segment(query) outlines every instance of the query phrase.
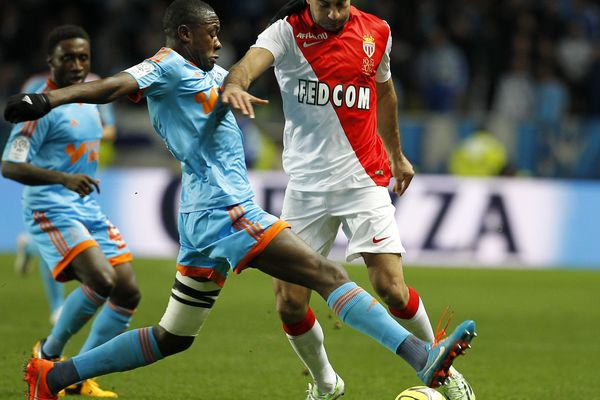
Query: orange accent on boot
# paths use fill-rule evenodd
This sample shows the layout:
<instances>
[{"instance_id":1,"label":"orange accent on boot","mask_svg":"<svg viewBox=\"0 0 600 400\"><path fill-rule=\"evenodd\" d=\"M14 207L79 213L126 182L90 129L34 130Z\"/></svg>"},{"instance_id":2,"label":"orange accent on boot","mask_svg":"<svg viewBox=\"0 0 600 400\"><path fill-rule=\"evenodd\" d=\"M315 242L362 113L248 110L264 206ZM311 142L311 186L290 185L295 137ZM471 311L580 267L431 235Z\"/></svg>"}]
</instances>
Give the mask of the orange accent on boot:
<instances>
[{"instance_id":1,"label":"orange accent on boot","mask_svg":"<svg viewBox=\"0 0 600 400\"><path fill-rule=\"evenodd\" d=\"M26 366L24 379L28 386L28 400L54 400L59 399L57 395L51 392L47 384L46 378L49 371L53 369L54 363L50 361L38 358L31 358Z\"/></svg>"}]
</instances>

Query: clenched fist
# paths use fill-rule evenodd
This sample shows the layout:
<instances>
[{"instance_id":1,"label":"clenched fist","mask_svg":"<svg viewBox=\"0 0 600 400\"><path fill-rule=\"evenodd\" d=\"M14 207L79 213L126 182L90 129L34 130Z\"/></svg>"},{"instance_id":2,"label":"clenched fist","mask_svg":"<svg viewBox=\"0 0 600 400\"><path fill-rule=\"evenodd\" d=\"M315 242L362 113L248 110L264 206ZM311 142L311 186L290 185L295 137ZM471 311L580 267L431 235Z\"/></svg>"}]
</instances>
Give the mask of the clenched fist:
<instances>
[{"instance_id":1,"label":"clenched fist","mask_svg":"<svg viewBox=\"0 0 600 400\"><path fill-rule=\"evenodd\" d=\"M9 98L4 113L5 120L14 123L31 120L39 119L48 113L51 109L49 100L47 95L43 93L22 93L20 94L14 95Z\"/></svg>"}]
</instances>

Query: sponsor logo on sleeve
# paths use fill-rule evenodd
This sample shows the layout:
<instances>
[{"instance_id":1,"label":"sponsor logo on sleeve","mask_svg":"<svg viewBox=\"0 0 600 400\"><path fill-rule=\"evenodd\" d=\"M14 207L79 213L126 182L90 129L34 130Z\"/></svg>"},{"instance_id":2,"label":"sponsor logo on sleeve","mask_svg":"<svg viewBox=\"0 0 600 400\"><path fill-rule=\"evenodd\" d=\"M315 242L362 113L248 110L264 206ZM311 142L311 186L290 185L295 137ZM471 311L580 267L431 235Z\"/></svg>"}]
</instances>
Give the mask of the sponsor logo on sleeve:
<instances>
[{"instance_id":1,"label":"sponsor logo on sleeve","mask_svg":"<svg viewBox=\"0 0 600 400\"><path fill-rule=\"evenodd\" d=\"M151 62L147 61L143 61L143 62L136 65L125 70L125 72L127 72L131 74L136 80L138 80L149 74L154 71L155 67Z\"/></svg>"}]
</instances>

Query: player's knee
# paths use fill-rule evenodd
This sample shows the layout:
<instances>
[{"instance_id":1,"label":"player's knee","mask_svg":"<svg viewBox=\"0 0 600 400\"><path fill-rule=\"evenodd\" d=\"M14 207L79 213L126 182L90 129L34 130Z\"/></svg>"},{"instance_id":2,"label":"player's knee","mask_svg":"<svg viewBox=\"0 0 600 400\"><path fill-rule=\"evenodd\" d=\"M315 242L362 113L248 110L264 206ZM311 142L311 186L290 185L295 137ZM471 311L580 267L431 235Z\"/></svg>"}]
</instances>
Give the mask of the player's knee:
<instances>
[{"instance_id":1,"label":"player's knee","mask_svg":"<svg viewBox=\"0 0 600 400\"><path fill-rule=\"evenodd\" d=\"M137 307L141 300L141 293L137 284L134 280L120 280L115 287L111 295L111 300L116 304L122 307L133 309Z\"/></svg>"},{"instance_id":2,"label":"player's knee","mask_svg":"<svg viewBox=\"0 0 600 400\"><path fill-rule=\"evenodd\" d=\"M95 292L104 297L109 297L113 291L116 286L117 282L117 276L112 268L106 268L99 271L92 276L84 283L88 286L92 288Z\"/></svg>"},{"instance_id":3,"label":"player's knee","mask_svg":"<svg viewBox=\"0 0 600 400\"><path fill-rule=\"evenodd\" d=\"M181 336L172 334L159 325L153 326L153 333L158 345L161 354L165 357L187 350L192 344L195 338L194 336Z\"/></svg>"}]
</instances>

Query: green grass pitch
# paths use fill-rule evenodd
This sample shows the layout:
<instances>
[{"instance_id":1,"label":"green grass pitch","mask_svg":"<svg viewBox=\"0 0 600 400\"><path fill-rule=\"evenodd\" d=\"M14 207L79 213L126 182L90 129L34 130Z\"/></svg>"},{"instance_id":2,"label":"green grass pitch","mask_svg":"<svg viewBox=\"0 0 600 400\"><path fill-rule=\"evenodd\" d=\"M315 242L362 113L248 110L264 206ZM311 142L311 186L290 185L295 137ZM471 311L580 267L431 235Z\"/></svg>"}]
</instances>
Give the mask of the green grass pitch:
<instances>
[{"instance_id":1,"label":"green grass pitch","mask_svg":"<svg viewBox=\"0 0 600 400\"><path fill-rule=\"evenodd\" d=\"M600 272L589 271L545 270L502 270L423 268L406 269L407 281L421 293L434 325L447 305L456 311L451 327L463 319L472 318L478 323L478 335L466 357L458 358L456 365L470 381L479 400L582 399L600 399ZM175 400L303 399L309 378L285 339L275 312L270 278L254 270L248 270L228 281L210 317L190 350L147 367L125 373L118 373L100 378L101 386L117 390L121 399L140 400L170 399ZM401 360L370 339L340 324L331 314L322 299L314 295L312 306L325 331L327 347L331 362L347 383L345 400L393 400L402 389L419 383L413 371ZM26 278L16 276L12 269L13 255L1 255L0 261L0 399L23 399L25 386L22 380L22 367L35 340L49 333L48 312L37 272ZM163 313L174 275L174 260L137 259L135 263L143 298L131 327L141 327L156 323ZM369 287L364 267L350 266L351 277L365 287ZM67 346L66 355L73 355L81 345L87 332L85 327Z\"/></svg>"}]
</instances>

